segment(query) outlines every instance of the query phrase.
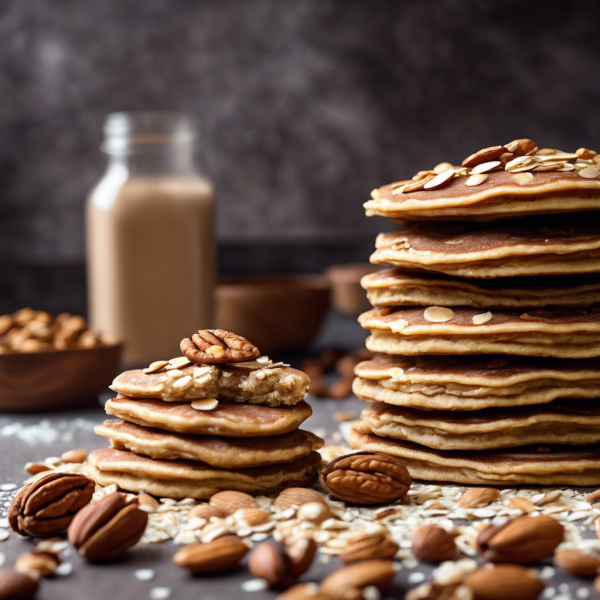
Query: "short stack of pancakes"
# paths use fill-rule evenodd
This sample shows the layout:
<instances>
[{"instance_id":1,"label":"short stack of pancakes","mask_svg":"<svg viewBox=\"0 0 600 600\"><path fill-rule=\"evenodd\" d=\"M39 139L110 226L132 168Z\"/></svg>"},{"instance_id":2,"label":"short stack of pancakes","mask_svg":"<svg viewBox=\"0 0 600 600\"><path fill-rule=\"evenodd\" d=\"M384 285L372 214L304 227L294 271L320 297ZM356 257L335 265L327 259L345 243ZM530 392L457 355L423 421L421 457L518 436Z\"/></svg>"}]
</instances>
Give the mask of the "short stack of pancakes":
<instances>
[{"instance_id":1,"label":"short stack of pancakes","mask_svg":"<svg viewBox=\"0 0 600 600\"><path fill-rule=\"evenodd\" d=\"M385 216L404 226L399 232L379 234L371 262L389 267L362 280L373 308L358 318L370 334L365 345L378 356L357 366L354 392L369 403L350 432L352 448L383 452L403 459L414 478L472 484L599 485L600 473L600 156L584 147L573 153L539 147L531 140L523 139L484 149L465 159L460 167L444 162L431 171L420 171L415 177L376 189L366 204L367 214Z\"/></svg>"},{"instance_id":2,"label":"short stack of pancakes","mask_svg":"<svg viewBox=\"0 0 600 600\"><path fill-rule=\"evenodd\" d=\"M271 494L288 487L306 485L316 475L323 440L299 427L313 412L304 399L309 383L307 374L280 363L274 363L265 356L242 362L218 364L196 364L183 356L169 361L157 361L147 369L126 371L116 378L111 387L118 395L106 403L106 413L118 418L95 428L96 433L107 438L112 447L91 453L85 470L101 485L115 484L125 491L144 492L163 497L206 499L219 491L232 490L255 494Z\"/></svg>"}]
</instances>

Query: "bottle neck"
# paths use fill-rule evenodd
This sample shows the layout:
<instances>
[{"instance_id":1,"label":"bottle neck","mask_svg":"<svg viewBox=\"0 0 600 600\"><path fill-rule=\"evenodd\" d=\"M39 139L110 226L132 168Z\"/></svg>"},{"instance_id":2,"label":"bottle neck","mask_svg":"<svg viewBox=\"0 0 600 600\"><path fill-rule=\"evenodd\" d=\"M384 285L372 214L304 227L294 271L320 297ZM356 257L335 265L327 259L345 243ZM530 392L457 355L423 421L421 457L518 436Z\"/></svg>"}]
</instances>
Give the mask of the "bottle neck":
<instances>
[{"instance_id":1,"label":"bottle neck","mask_svg":"<svg viewBox=\"0 0 600 600\"><path fill-rule=\"evenodd\" d=\"M127 173L127 178L170 177L194 177L199 175L194 162L193 146L189 144L157 144L150 147L146 146L141 150L134 148L123 151L107 151L108 161L107 170L117 170Z\"/></svg>"}]
</instances>

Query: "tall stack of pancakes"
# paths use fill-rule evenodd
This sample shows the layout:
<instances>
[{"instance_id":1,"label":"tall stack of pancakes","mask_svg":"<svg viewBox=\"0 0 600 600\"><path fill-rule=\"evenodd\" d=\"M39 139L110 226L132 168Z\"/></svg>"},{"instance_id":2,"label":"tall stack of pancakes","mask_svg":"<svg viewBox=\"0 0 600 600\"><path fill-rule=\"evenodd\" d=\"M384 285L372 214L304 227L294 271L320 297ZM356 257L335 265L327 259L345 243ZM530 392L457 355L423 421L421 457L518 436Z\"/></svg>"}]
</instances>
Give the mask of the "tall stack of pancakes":
<instances>
[{"instance_id":1,"label":"tall stack of pancakes","mask_svg":"<svg viewBox=\"0 0 600 600\"><path fill-rule=\"evenodd\" d=\"M402 458L415 478L474 484L543 484L596 485L600 483L600 214L600 182L600 156L584 147L573 153L538 147L533 141L524 139L478 151L456 168L447 162L412 178L376 189L366 206L368 215L381 215L403 224L403 230L379 235L371 262L393 267L365 277L362 283L374 308L358 319L370 333L366 347L380 355L357 366L354 392L369 404L351 433L351 447L387 453Z\"/></svg>"},{"instance_id":2,"label":"tall stack of pancakes","mask_svg":"<svg viewBox=\"0 0 600 600\"><path fill-rule=\"evenodd\" d=\"M287 487L305 485L315 476L320 459L319 450L324 441L311 433L297 428L312 414L310 406L303 400L310 380L305 373L271 361L266 357L233 364L195 364L183 356L169 361L157 361L147 369L126 371L114 380L112 388L118 395L106 403L106 412L118 418L95 428L96 433L108 439L112 447L92 452L85 470L101 485L117 484L123 490L148 493L165 497L206 499L219 491L232 490L255 494L271 494Z\"/></svg>"}]
</instances>

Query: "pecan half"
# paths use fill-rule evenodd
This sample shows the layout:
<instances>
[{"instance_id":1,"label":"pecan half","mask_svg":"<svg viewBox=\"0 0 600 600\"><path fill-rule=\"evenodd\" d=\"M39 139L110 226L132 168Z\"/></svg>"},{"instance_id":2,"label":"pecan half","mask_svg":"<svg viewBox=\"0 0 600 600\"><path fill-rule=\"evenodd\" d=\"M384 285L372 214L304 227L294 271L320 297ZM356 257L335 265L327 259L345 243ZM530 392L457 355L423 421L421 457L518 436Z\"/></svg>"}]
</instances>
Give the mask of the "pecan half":
<instances>
[{"instance_id":1,"label":"pecan half","mask_svg":"<svg viewBox=\"0 0 600 600\"><path fill-rule=\"evenodd\" d=\"M54 536L64 531L69 525L77 512L90 502L95 488L95 482L84 475L67 473L53 472L43 475L36 480L22 488L15 497L8 512L8 517L11 528L19 534L40 537Z\"/></svg>"},{"instance_id":2,"label":"pecan half","mask_svg":"<svg viewBox=\"0 0 600 600\"><path fill-rule=\"evenodd\" d=\"M371 452L359 452L336 458L327 465L320 475L320 481L323 488L333 496L344 501L364 505L384 504L395 501L405 496L410 487L412 480L407 469L395 458L384 454Z\"/></svg>"},{"instance_id":3,"label":"pecan half","mask_svg":"<svg viewBox=\"0 0 600 600\"><path fill-rule=\"evenodd\" d=\"M209 330L200 330L192 336L192 339L186 338L181 341L180 347L182 352L190 361L200 364L213 364L252 361L260 357L260 352L256 347L243 337L233 333L218 329L213 331Z\"/></svg>"},{"instance_id":4,"label":"pecan half","mask_svg":"<svg viewBox=\"0 0 600 600\"><path fill-rule=\"evenodd\" d=\"M115 492L80 511L73 520L69 528L68 535L69 542L76 548L81 556L90 560L105 560L115 558L121 555L129 548L137 543L144 533L148 519L148 513L139 509L137 497L129 501L126 494L119 492Z\"/></svg>"}]
</instances>

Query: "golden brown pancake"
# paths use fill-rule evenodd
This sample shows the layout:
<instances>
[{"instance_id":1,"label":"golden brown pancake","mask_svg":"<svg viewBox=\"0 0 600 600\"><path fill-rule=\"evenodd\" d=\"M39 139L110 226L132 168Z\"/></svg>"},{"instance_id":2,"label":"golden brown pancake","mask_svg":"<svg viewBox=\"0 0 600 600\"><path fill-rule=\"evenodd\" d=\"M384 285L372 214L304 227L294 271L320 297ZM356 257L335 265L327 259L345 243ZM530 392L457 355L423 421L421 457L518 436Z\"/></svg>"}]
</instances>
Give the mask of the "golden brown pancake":
<instances>
[{"instance_id":1,"label":"golden brown pancake","mask_svg":"<svg viewBox=\"0 0 600 600\"><path fill-rule=\"evenodd\" d=\"M289 463L244 469L225 469L209 466L198 462L183 460L156 460L127 451L108 448L92 452L84 471L100 485L105 486L115 484L122 490L133 492L146 492L160 497L208 499L217 492L227 490L239 491L255 495L264 495L276 493L288 487L299 487L307 485L314 477L321 460L319 452L312 452L307 456Z\"/></svg>"},{"instance_id":2,"label":"golden brown pancake","mask_svg":"<svg viewBox=\"0 0 600 600\"><path fill-rule=\"evenodd\" d=\"M301 371L287 367L264 368L248 372L227 366L221 367L213 365L192 365L183 368L146 374L140 369L125 372L116 377L111 386L114 391L132 398L152 398L170 402L183 402L206 398L217 398L226 401L274 406L293 405L301 401L306 393L310 381L307 375Z\"/></svg>"},{"instance_id":3,"label":"golden brown pancake","mask_svg":"<svg viewBox=\"0 0 600 600\"><path fill-rule=\"evenodd\" d=\"M504 170L490 173L482 184L471 187L467 186L468 176L456 177L446 185L437 189L403 193L402 189L406 183L414 183L411 179L386 185L372 192L372 198L364 204L368 216L378 215L393 219L418 219L452 220L469 219L488 220L512 218L530 215L600 210L600 180L583 178L577 171L563 172L531 172L531 177L514 177L513 173ZM582 166L592 166L592 161L579 161Z\"/></svg>"},{"instance_id":4,"label":"golden brown pancake","mask_svg":"<svg viewBox=\"0 0 600 600\"><path fill-rule=\"evenodd\" d=\"M225 436L232 437L257 437L286 434L296 429L313 413L310 407L304 400L294 406L284 407L230 403L219 403L215 409L208 411L194 409L190 403L169 403L153 399L142 399L116 398L108 401L104 407L107 413L144 427L153 427L169 431L188 434Z\"/></svg>"},{"instance_id":5,"label":"golden brown pancake","mask_svg":"<svg viewBox=\"0 0 600 600\"><path fill-rule=\"evenodd\" d=\"M413 478L434 481L443 481L463 484L504 485L524 484L537 485L600 486L600 446L528 446L504 450L462 451L450 451L434 450L415 443L373 435L367 423L361 421L352 426L350 437L350 446L355 449L385 453L401 459Z\"/></svg>"},{"instance_id":6,"label":"golden brown pancake","mask_svg":"<svg viewBox=\"0 0 600 600\"><path fill-rule=\"evenodd\" d=\"M444 410L475 411L492 407L507 407L533 405L551 402L559 398L600 398L600 359L588 359L570 360L528 357L484 356L393 356L379 355L373 360L359 363L355 369L357 377L354 382L353 390L361 399L426 410Z\"/></svg>"},{"instance_id":7,"label":"golden brown pancake","mask_svg":"<svg viewBox=\"0 0 600 600\"><path fill-rule=\"evenodd\" d=\"M447 224L442 227L433 227L427 224L414 224L402 231L380 234L376 241L376 252L370 257L373 264L386 264L407 270L422 270L469 278L488 278L537 275L562 275L582 273L596 273L600 271L600 220L596 215L574 225L561 225L552 220L552 226L533 223L510 223L492 226Z\"/></svg>"},{"instance_id":8,"label":"golden brown pancake","mask_svg":"<svg viewBox=\"0 0 600 600\"><path fill-rule=\"evenodd\" d=\"M322 439L307 431L297 430L287 434L255 438L238 438L201 435L178 434L154 428L143 427L121 420L110 420L95 428L96 434L106 437L114 449L129 450L152 458L172 460L179 459L200 461L212 466L230 469L246 468L294 461L309 455L311 451L320 449L323 445Z\"/></svg>"},{"instance_id":9,"label":"golden brown pancake","mask_svg":"<svg viewBox=\"0 0 600 600\"><path fill-rule=\"evenodd\" d=\"M372 306L467 306L479 308L543 308L547 306L583 307L600 302L600 276L595 274L568 276L526 277L487 279L465 279L427 272L405 271L394 268L390 268L364 276L361 283Z\"/></svg>"},{"instance_id":10,"label":"golden brown pancake","mask_svg":"<svg viewBox=\"0 0 600 600\"><path fill-rule=\"evenodd\" d=\"M368 350L390 354L414 355L431 354L508 354L524 356L541 356L561 358L588 358L600 356L600 307L594 306L585 309L555 309L527 311L506 309L482 312L480 308L460 307L452 309L436 307L406 309L396 308L377 308L362 314L359 318L361 325L372 333L366 343Z\"/></svg>"},{"instance_id":11,"label":"golden brown pancake","mask_svg":"<svg viewBox=\"0 0 600 600\"><path fill-rule=\"evenodd\" d=\"M413 442L431 448L442 450L479 450L516 447L535 444L544 445L566 444L578 446L600 444L600 399L579 402L560 400L541 406L529 406L507 409L494 408L468 412L450 411L424 411L376 403L371 404L362 411L361 416L375 435Z\"/></svg>"}]
</instances>

